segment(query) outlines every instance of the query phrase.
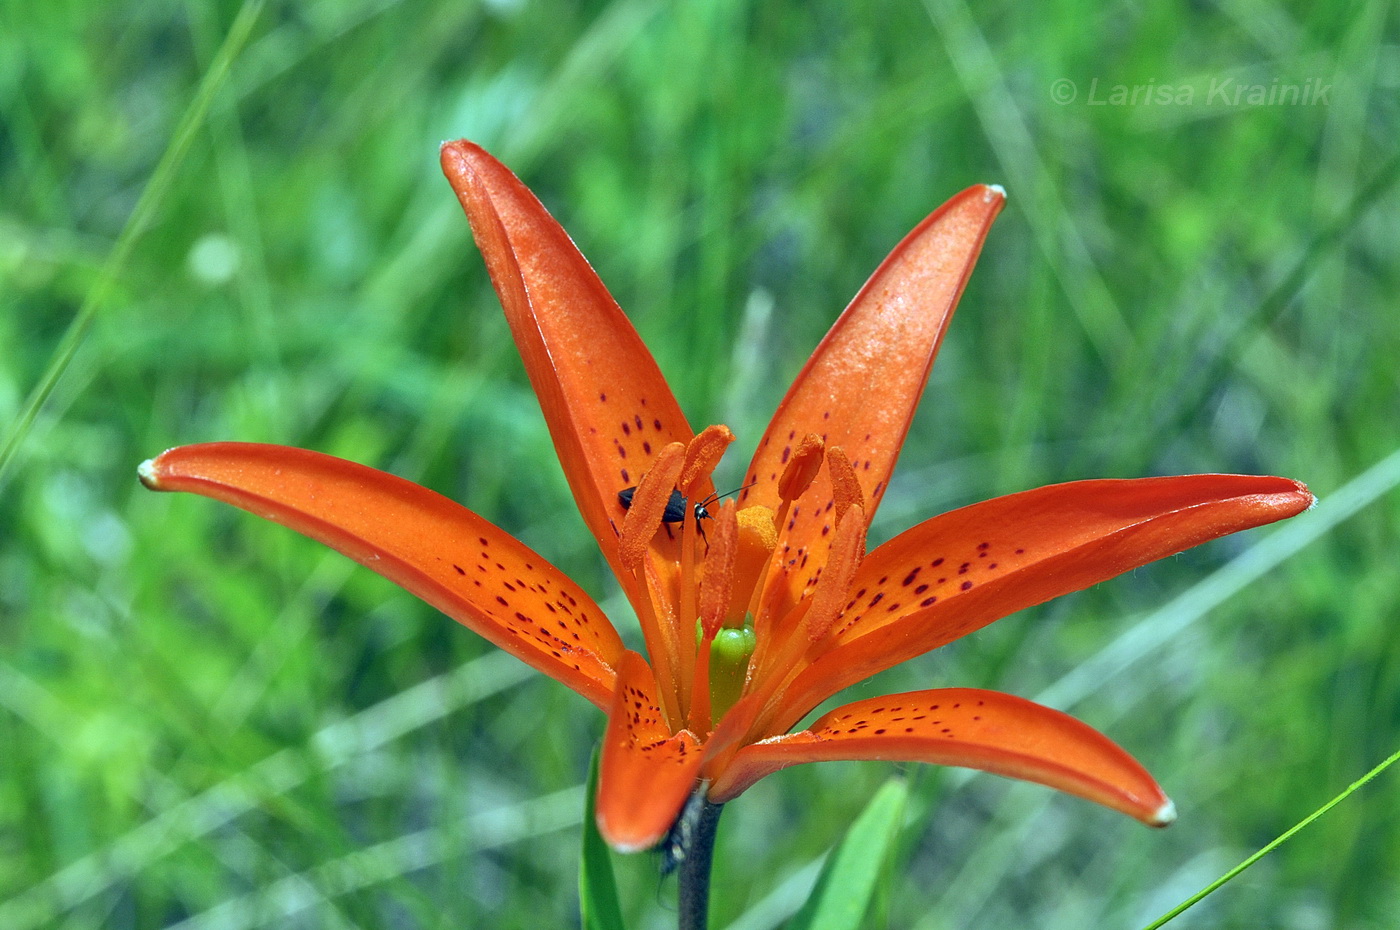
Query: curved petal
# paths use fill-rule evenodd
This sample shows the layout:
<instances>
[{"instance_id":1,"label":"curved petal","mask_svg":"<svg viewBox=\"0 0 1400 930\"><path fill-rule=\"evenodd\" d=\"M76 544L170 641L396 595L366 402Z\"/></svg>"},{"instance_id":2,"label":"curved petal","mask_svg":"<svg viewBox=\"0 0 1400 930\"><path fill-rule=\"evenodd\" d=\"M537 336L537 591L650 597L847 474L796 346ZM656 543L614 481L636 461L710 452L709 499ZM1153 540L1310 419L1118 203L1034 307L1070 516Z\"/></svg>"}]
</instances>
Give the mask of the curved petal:
<instances>
[{"instance_id":1,"label":"curved petal","mask_svg":"<svg viewBox=\"0 0 1400 930\"><path fill-rule=\"evenodd\" d=\"M868 519L873 516L883 495L945 331L989 229L1006 199L1001 188L978 185L961 192L927 217L897 245L848 306L810 358L779 407L750 464L740 505L759 504L778 510L777 482L790 455L808 432L818 433L829 447L841 445L854 467L864 493ZM790 515L787 543L801 564L805 548L821 545L832 493L830 477L823 471ZM823 558L812 558L812 565L824 564Z\"/></svg>"},{"instance_id":2,"label":"curved petal","mask_svg":"<svg viewBox=\"0 0 1400 930\"><path fill-rule=\"evenodd\" d=\"M598 831L616 850L627 852L648 849L660 842L675 822L695 785L702 757L699 744L687 729L671 735L656 698L656 684L650 667L638 653L626 651L620 663L617 688L603 744L596 811Z\"/></svg>"},{"instance_id":3,"label":"curved petal","mask_svg":"<svg viewBox=\"0 0 1400 930\"><path fill-rule=\"evenodd\" d=\"M601 609L568 577L509 534L453 501L404 479L331 456L295 448L249 443L211 443L174 448L140 466L141 481L156 491L188 491L221 500L288 527L332 547L402 587L535 668L574 689L603 710L611 706L617 665L625 648Z\"/></svg>"},{"instance_id":4,"label":"curved petal","mask_svg":"<svg viewBox=\"0 0 1400 930\"><path fill-rule=\"evenodd\" d=\"M1290 517L1310 507L1315 500L1303 484L1284 478L1228 475L1197 475L1165 478L1084 481L1043 487L975 504L930 519L870 552L852 584L853 596L827 649L786 688L782 709L764 727L767 732L782 732L831 694L873 674L952 641L1010 613L1092 585L1136 567L1224 535Z\"/></svg>"},{"instance_id":5,"label":"curved petal","mask_svg":"<svg viewBox=\"0 0 1400 930\"><path fill-rule=\"evenodd\" d=\"M475 144L464 140L443 144L440 163L467 215L549 427L564 470L585 521L614 570L627 586L629 577L618 562L617 535L623 512L617 493L638 484L656 452L671 442L689 443L694 434L644 343L573 242L533 195L507 168Z\"/></svg>"},{"instance_id":6,"label":"curved petal","mask_svg":"<svg viewBox=\"0 0 1400 930\"><path fill-rule=\"evenodd\" d=\"M810 729L744 747L709 791L711 799L720 803L733 797L764 776L784 767L807 762L839 760L913 761L970 768L1046 785L1122 812L1152 826L1165 826L1175 818L1174 806L1146 770L1111 740L1087 725L1063 713L1008 694L974 689L939 689L879 697L845 705L820 718Z\"/></svg>"}]
</instances>

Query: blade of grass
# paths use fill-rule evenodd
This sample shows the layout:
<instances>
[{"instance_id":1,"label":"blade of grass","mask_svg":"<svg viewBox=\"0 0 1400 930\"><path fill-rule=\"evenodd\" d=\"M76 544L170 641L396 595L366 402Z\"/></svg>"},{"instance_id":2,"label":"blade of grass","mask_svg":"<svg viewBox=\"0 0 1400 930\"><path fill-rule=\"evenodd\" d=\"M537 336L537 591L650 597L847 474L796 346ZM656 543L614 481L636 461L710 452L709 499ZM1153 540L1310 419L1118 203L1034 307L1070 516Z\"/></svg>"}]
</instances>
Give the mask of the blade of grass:
<instances>
[{"instance_id":1,"label":"blade of grass","mask_svg":"<svg viewBox=\"0 0 1400 930\"><path fill-rule=\"evenodd\" d=\"M206 119L215 96L225 83L235 60L244 47L266 0L247 0L231 25L225 39L179 123L98 276L56 348L47 368L29 395L0 448L0 490L4 487L19 450L41 411L79 350L96 317L108 300L120 274L138 241L149 227L159 205L167 194L195 136Z\"/></svg>"},{"instance_id":2,"label":"blade of grass","mask_svg":"<svg viewBox=\"0 0 1400 930\"><path fill-rule=\"evenodd\" d=\"M595 746L585 793L579 878L580 911L584 930L624 930L624 926L609 849L596 827L595 811L600 752Z\"/></svg>"},{"instance_id":3,"label":"blade of grass","mask_svg":"<svg viewBox=\"0 0 1400 930\"><path fill-rule=\"evenodd\" d=\"M819 856L804 863L789 874L774 888L750 907L725 929L727 930L774 930L799 910L814 887L825 858Z\"/></svg>"},{"instance_id":4,"label":"blade of grass","mask_svg":"<svg viewBox=\"0 0 1400 930\"><path fill-rule=\"evenodd\" d=\"M1264 856L1276 849L1391 766L1400 759L1400 749L1386 759L1319 808L1206 887L1143 929L1157 930L1236 877Z\"/></svg>"},{"instance_id":5,"label":"blade of grass","mask_svg":"<svg viewBox=\"0 0 1400 930\"><path fill-rule=\"evenodd\" d=\"M789 926L790 930L856 930L860 925L874 896L899 828L908 794L907 781L896 776L881 787L829 857L810 896Z\"/></svg>"}]
</instances>

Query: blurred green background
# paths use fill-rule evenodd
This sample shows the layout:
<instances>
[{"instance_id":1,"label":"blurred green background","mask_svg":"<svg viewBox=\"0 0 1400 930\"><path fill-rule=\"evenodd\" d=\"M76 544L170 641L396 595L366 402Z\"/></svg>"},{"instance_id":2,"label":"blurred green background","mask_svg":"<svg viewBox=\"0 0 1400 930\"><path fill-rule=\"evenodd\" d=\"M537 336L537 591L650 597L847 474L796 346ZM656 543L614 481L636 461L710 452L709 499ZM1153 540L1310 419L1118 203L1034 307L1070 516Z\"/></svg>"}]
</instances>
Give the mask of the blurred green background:
<instances>
[{"instance_id":1,"label":"blurred green background","mask_svg":"<svg viewBox=\"0 0 1400 930\"><path fill-rule=\"evenodd\" d=\"M1400 745L1399 469L1400 270L1400 52L1393 4L1365 2L1341 11L1252 0L1171 4L874 2L274 2L258 10L249 35L107 292L103 268L239 12L237 3L5 1L0 17L0 441L15 443L0 493L0 928L529 927L575 925L580 784L603 721L595 710L377 577L287 531L210 501L141 490L135 465L171 445L225 438L316 448L399 473L456 498L519 536L592 589L631 639L635 625L583 529L464 219L436 164L439 140L477 139L521 175L572 234L641 330L694 424L726 422L740 435L726 474L737 477L783 389L844 304L904 231L966 184L999 181L1011 195L962 302L874 534L880 540L942 509L1048 482L1204 471L1271 472L1307 480L1324 504L1287 525L1233 537L1004 621L856 691L976 684L1052 701L1102 729L1144 761L1180 805L1181 821L1160 833L1047 789L911 766L915 801L871 927L1140 927L1315 808ZM1400 923L1400 773L1388 774L1173 926L1385 929ZM727 809L718 851L715 926L776 927L800 902L821 857L893 767L871 763L800 767L768 779ZM653 855L620 860L630 927L675 923ZM37 420L20 416L93 289L91 326ZM1248 102L1293 84L1314 102Z\"/></svg>"}]
</instances>

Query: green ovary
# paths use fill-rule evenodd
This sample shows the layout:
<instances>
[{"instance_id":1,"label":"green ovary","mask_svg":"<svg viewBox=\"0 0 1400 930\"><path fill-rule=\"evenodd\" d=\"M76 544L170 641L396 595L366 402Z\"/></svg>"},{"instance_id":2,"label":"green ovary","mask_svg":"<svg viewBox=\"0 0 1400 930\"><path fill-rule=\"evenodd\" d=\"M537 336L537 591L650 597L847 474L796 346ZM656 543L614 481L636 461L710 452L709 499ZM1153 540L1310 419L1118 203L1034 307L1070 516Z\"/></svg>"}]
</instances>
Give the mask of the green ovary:
<instances>
[{"instance_id":1,"label":"green ovary","mask_svg":"<svg viewBox=\"0 0 1400 930\"><path fill-rule=\"evenodd\" d=\"M717 632L711 647L709 675L713 719L718 720L738 700L746 680L749 661L754 651L756 641L752 621L739 628L723 627Z\"/></svg>"}]
</instances>

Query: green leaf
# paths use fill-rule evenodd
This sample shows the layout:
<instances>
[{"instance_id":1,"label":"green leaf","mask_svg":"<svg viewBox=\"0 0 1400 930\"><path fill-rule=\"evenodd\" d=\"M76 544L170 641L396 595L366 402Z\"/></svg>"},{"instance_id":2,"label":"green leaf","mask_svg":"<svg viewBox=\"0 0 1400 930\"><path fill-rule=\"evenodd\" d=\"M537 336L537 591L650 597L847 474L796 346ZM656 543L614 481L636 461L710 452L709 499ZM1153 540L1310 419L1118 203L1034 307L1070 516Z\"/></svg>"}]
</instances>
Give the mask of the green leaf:
<instances>
[{"instance_id":1,"label":"green leaf","mask_svg":"<svg viewBox=\"0 0 1400 930\"><path fill-rule=\"evenodd\" d=\"M835 849L830 853L810 896L789 926L789 930L857 930L867 911L899 828L908 794L907 784L903 778L892 778L878 791Z\"/></svg>"},{"instance_id":2,"label":"green leaf","mask_svg":"<svg viewBox=\"0 0 1400 930\"><path fill-rule=\"evenodd\" d=\"M599 767L600 751L595 748L592 759L586 793L579 881L580 906L583 930L624 930L624 926L609 849L596 827L595 808Z\"/></svg>"}]
</instances>

